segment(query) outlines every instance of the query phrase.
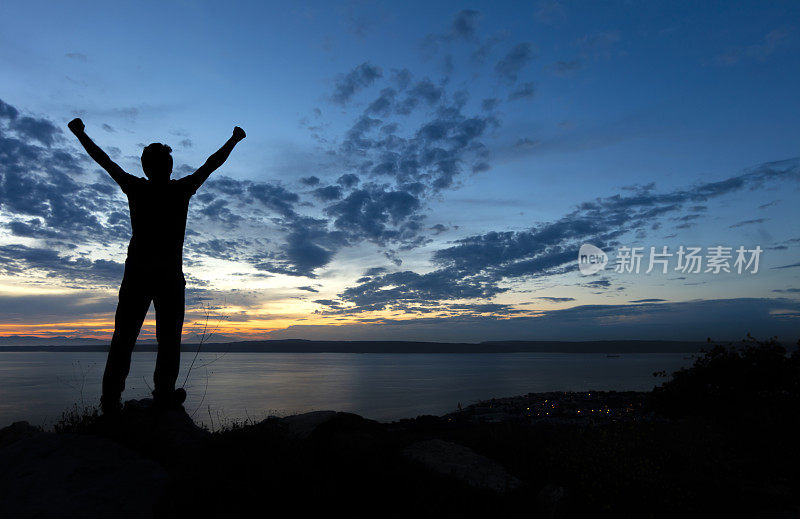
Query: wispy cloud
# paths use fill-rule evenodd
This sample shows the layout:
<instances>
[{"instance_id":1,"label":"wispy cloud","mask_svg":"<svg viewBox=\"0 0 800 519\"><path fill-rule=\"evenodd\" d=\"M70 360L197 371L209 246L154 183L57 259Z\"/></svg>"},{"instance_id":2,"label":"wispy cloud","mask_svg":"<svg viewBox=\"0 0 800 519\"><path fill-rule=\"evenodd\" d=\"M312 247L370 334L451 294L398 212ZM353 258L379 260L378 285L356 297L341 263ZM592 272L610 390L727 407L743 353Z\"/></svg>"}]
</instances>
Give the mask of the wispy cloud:
<instances>
[{"instance_id":1,"label":"wispy cloud","mask_svg":"<svg viewBox=\"0 0 800 519\"><path fill-rule=\"evenodd\" d=\"M534 316L522 315L508 315L500 318L494 313L455 312L451 315L432 317L423 315L416 318L368 318L357 324L330 326L310 326L296 325L270 334L272 338L388 340L401 335L409 340L441 340L470 342L496 340L609 340L631 338L657 340L696 340L710 336L714 340L738 341L750 333L757 337L778 335L781 341L794 343L797 337L796 316L800 314L800 304L795 300L776 298L737 298L733 299L705 299L683 302L662 302L603 305L579 305L564 309L540 311Z\"/></svg>"},{"instance_id":2,"label":"wispy cloud","mask_svg":"<svg viewBox=\"0 0 800 519\"><path fill-rule=\"evenodd\" d=\"M408 311L408 305L462 299L490 299L510 289L504 282L509 280L558 275L575 269L575 257L581 243L589 242L605 248L617 245L621 236L634 231L645 231L661 218L679 212L686 204L694 204L744 189L754 189L773 181L799 182L800 178L800 160L793 159L765 164L724 180L697 185L664 193L657 193L653 185L636 187L625 193L582 203L573 211L556 221L544 223L524 231L491 232L459 239L452 246L436 250L431 258L438 269L424 274L408 271L382 274L340 292L337 305L353 312L381 310L401 305ZM609 280L594 280L598 287L610 287ZM797 264L778 268L790 268Z\"/></svg>"},{"instance_id":3,"label":"wispy cloud","mask_svg":"<svg viewBox=\"0 0 800 519\"><path fill-rule=\"evenodd\" d=\"M716 57L716 62L721 65L732 66L745 61L763 61L784 47L790 42L793 35L793 31L785 27L772 30L765 34L761 40L750 45L731 49L721 54Z\"/></svg>"},{"instance_id":4,"label":"wispy cloud","mask_svg":"<svg viewBox=\"0 0 800 519\"><path fill-rule=\"evenodd\" d=\"M339 104L345 104L359 91L370 86L383 75L380 68L366 62L359 65L349 72L338 79L334 87L334 91L331 97L332 101Z\"/></svg>"}]
</instances>

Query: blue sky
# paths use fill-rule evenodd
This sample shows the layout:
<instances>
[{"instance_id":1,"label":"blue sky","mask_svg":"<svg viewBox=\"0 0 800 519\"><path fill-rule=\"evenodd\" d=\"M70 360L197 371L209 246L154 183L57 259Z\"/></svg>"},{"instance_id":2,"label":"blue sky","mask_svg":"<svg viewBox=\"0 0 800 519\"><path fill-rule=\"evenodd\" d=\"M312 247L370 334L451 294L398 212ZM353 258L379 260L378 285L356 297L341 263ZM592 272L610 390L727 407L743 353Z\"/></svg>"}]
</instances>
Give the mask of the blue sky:
<instances>
[{"instance_id":1,"label":"blue sky","mask_svg":"<svg viewBox=\"0 0 800 519\"><path fill-rule=\"evenodd\" d=\"M89 134L130 173L141 175L138 159L143 144L156 141L172 145L177 177L190 172L226 140L234 124L245 128L249 136L192 201L185 253L190 298L186 332L196 331L203 304L228 317L221 335L246 338L395 338L448 340L640 338L737 339L750 332L796 340L798 325L798 233L800 104L800 5L793 2L483 2L210 3L194 2L56 4L4 2L0 19L0 165L0 334L109 336L128 234L126 201L65 133L65 122L80 115ZM762 247L757 274L614 273L615 250L621 245L648 247ZM612 259L605 271L586 278L577 271L577 249L583 242L599 245Z\"/></svg>"}]
</instances>

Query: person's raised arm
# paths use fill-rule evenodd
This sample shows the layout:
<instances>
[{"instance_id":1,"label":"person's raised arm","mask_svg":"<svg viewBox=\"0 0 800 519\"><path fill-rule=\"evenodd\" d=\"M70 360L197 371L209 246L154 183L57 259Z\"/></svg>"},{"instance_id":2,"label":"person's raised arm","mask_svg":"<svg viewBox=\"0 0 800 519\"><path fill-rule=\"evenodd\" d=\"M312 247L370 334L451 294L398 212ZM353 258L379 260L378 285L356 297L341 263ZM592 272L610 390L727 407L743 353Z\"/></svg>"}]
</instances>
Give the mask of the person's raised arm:
<instances>
[{"instance_id":1,"label":"person's raised arm","mask_svg":"<svg viewBox=\"0 0 800 519\"><path fill-rule=\"evenodd\" d=\"M193 190L197 190L214 171L223 165L236 145L247 136L241 127L236 126L233 130L232 136L228 140L219 150L212 154L200 168L192 174L186 177L186 182L190 183Z\"/></svg>"},{"instance_id":2,"label":"person's raised arm","mask_svg":"<svg viewBox=\"0 0 800 519\"><path fill-rule=\"evenodd\" d=\"M91 140L85 132L85 128L84 124L80 118L76 118L68 123L68 127L78 139L92 159L100 165L124 190L130 179L135 178L124 171L121 167L111 160L109 156L98 146Z\"/></svg>"}]
</instances>

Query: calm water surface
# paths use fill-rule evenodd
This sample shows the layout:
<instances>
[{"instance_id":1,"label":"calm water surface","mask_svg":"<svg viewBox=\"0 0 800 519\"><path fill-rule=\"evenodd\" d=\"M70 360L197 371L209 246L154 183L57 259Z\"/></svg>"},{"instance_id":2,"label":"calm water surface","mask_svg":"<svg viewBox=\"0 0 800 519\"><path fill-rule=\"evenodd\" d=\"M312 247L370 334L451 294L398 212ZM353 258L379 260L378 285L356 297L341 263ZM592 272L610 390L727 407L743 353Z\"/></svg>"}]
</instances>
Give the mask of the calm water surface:
<instances>
[{"instance_id":1,"label":"calm water surface","mask_svg":"<svg viewBox=\"0 0 800 519\"><path fill-rule=\"evenodd\" d=\"M436 354L238 353L217 354L209 353L198 358L186 384L189 395L185 406L198 422L222 421L249 417L259 419L271 414L282 415L325 409L354 412L369 418L386 421L426 414L442 414L454 410L459 402L464 405L489 398L548 391L625 390L651 390L660 380L651 376L654 371L673 371L692 362L683 354L624 354L619 357L608 357L604 354L516 353L508 354ZM98 398L106 353L2 352L0 356L0 427L19 420L50 426L72 405L94 405ZM156 353L141 352L134 355L124 399L148 397ZM183 382L193 355L184 352L179 386Z\"/></svg>"}]
</instances>

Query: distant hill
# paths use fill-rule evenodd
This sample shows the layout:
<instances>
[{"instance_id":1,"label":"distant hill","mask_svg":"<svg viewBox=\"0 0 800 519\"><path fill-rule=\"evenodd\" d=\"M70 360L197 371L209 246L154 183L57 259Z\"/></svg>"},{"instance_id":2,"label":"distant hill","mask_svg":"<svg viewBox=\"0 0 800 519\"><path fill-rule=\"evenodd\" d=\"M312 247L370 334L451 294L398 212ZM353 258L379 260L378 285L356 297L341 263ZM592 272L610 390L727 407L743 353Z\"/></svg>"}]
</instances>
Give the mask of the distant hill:
<instances>
[{"instance_id":1,"label":"distant hill","mask_svg":"<svg viewBox=\"0 0 800 519\"><path fill-rule=\"evenodd\" d=\"M708 346L706 342L664 341L495 341L476 343L450 343L394 341L310 341L298 339L283 340L224 342L209 343L202 346L202 351L211 352L288 353L502 353L529 352L572 353L606 353L611 354L634 353L695 353ZM0 338L0 352L7 351L71 351L100 352L108 350L108 342L94 339L82 339L62 337L51 339L28 337L28 341L20 341L18 336L15 343L9 344L8 338ZM148 341L137 344L137 351L156 351L156 344ZM182 351L196 351L198 344L182 344Z\"/></svg>"},{"instance_id":2,"label":"distant hill","mask_svg":"<svg viewBox=\"0 0 800 519\"><path fill-rule=\"evenodd\" d=\"M89 338L78 338L62 336L50 337L27 336L21 335L8 336L0 337L0 347L9 346L24 346L28 347L39 346L75 346L100 345L107 344L108 341Z\"/></svg>"},{"instance_id":3,"label":"distant hill","mask_svg":"<svg viewBox=\"0 0 800 519\"><path fill-rule=\"evenodd\" d=\"M0 337L0 351L3 351L2 347L77 347L81 347L90 346L101 347L101 352L106 350L110 340L89 338L59 336L53 337L46 337L18 335ZM214 342L221 343L235 342L235 338L217 333L213 334ZM200 336L197 334L188 334L183 337L183 344L196 344L200 342ZM155 339L137 340L138 345L156 344Z\"/></svg>"}]
</instances>

